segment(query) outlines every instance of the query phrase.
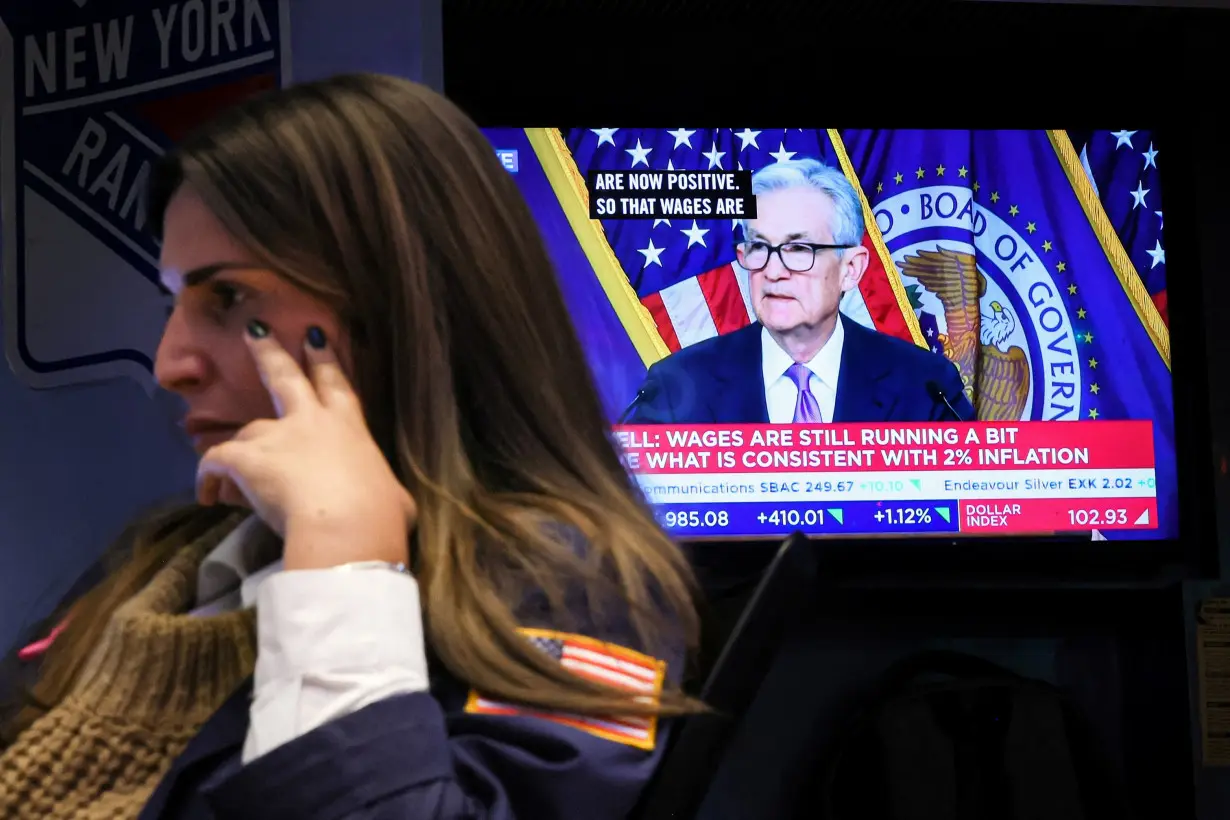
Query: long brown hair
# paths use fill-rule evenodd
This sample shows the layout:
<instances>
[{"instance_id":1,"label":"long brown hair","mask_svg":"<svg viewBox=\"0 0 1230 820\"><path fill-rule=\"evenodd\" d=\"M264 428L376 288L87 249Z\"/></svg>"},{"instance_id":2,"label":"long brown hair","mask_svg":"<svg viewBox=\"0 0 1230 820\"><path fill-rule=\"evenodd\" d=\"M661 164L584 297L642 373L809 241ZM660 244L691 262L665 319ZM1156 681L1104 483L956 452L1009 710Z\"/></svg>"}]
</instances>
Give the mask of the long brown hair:
<instances>
[{"instance_id":1,"label":"long brown hair","mask_svg":"<svg viewBox=\"0 0 1230 820\"><path fill-rule=\"evenodd\" d=\"M698 630L692 574L681 553L658 528L621 463L542 238L524 199L479 129L454 105L422 85L390 77L361 73L297 86L236 105L164 157L153 173L147 215L158 234L168 202L181 185L190 186L229 231L266 265L336 308L353 341L355 382L373 435L420 508L412 549L431 646L451 673L492 697L575 712L677 715L701 708L675 688L655 706L570 674L518 636L518 611L535 598L544 601L555 624L632 629L645 652L656 653L673 644L695 648ZM77 606L72 624L97 625L193 532L202 532L202 510L174 512L143 534L135 558ZM47 659L38 699L46 705L62 698L97 636L93 625L64 631Z\"/></svg>"}]
</instances>

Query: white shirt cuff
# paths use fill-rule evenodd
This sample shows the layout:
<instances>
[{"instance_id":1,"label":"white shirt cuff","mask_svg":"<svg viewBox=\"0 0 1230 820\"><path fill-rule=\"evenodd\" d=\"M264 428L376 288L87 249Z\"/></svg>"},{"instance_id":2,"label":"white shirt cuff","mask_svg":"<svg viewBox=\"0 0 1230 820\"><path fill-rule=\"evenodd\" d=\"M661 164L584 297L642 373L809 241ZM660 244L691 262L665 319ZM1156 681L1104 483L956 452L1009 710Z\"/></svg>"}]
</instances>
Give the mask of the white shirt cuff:
<instances>
[{"instance_id":1,"label":"white shirt cuff","mask_svg":"<svg viewBox=\"0 0 1230 820\"><path fill-rule=\"evenodd\" d=\"M418 586L414 577L389 570L373 569L353 570L324 569L281 572L262 583L257 598L258 647L250 725L242 756L245 763L328 722L390 696L428 690L429 686Z\"/></svg>"}]
</instances>

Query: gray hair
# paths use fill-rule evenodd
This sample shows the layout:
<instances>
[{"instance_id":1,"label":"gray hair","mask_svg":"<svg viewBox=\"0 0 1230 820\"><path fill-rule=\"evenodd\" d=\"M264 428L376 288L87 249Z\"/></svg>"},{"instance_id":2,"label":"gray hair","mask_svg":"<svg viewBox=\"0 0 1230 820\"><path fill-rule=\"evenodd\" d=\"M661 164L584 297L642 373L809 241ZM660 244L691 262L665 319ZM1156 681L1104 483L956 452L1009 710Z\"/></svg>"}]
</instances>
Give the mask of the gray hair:
<instances>
[{"instance_id":1,"label":"gray hair","mask_svg":"<svg viewBox=\"0 0 1230 820\"><path fill-rule=\"evenodd\" d=\"M841 170L826 165L814 159L793 159L770 164L755 172L752 177L752 193L756 195L798 187L810 187L827 194L833 203L834 211L831 227L833 244L857 246L862 243L865 228L862 206L857 192ZM739 221L744 238L748 238L749 226L747 219Z\"/></svg>"}]
</instances>

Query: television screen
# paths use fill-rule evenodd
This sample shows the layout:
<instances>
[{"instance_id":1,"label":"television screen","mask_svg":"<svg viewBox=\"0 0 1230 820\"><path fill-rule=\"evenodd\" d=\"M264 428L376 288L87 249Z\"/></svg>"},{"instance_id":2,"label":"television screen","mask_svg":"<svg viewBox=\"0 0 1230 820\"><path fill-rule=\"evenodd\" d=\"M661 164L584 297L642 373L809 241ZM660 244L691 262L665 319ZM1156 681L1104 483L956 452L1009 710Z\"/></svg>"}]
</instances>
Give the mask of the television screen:
<instances>
[{"instance_id":1,"label":"television screen","mask_svg":"<svg viewBox=\"0 0 1230 820\"><path fill-rule=\"evenodd\" d=\"M486 134L527 199L547 242L627 464L666 529L680 538L779 537L799 529L813 536L922 535L1074 535L1096 539L1177 537L1178 526L1160 153L1149 131L646 128L492 128Z\"/></svg>"}]
</instances>

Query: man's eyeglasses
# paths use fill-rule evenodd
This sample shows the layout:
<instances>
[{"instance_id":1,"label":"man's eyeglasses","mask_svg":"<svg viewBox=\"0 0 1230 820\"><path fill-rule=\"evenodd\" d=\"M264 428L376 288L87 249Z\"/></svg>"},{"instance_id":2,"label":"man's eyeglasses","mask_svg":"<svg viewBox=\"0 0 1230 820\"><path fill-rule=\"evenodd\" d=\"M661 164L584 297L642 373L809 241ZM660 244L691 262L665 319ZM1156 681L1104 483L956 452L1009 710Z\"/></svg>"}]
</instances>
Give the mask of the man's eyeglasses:
<instances>
[{"instance_id":1,"label":"man's eyeglasses","mask_svg":"<svg viewBox=\"0 0 1230 820\"><path fill-rule=\"evenodd\" d=\"M813 267L816 254L821 251L850 249L857 246L848 244L823 244L799 242L792 242L779 245L772 245L759 241L741 242L737 246L741 253L741 265L751 272L758 272L767 266L772 255L776 253L786 269L792 272L807 272Z\"/></svg>"}]
</instances>

